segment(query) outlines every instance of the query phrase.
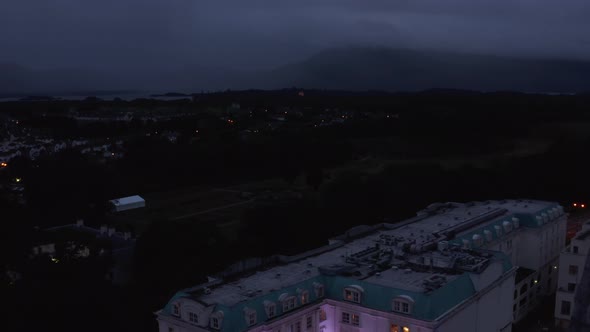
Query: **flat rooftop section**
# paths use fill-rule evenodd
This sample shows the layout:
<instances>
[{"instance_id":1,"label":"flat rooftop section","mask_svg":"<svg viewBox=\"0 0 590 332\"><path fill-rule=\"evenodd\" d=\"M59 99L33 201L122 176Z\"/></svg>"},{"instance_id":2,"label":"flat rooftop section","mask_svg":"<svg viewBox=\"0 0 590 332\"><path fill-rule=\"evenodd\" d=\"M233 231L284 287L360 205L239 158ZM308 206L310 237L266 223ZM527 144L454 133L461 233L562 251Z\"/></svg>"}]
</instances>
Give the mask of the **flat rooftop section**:
<instances>
[{"instance_id":1,"label":"flat rooftop section","mask_svg":"<svg viewBox=\"0 0 590 332\"><path fill-rule=\"evenodd\" d=\"M145 203L145 201L141 196L136 195L115 199L109 201L116 206L120 206L125 205L140 203Z\"/></svg>"},{"instance_id":2,"label":"flat rooftop section","mask_svg":"<svg viewBox=\"0 0 590 332\"><path fill-rule=\"evenodd\" d=\"M348 277L380 285L413 292L428 292L423 283L434 276L441 287L455 279L466 271L451 271L457 260L463 260L465 265L481 263L484 269L486 260L496 259L492 255L486 254L479 256L474 253L461 253L443 256L437 249L438 240L444 240L439 233L463 225L472 225L474 220L478 222L471 229L516 213L524 213L534 215L547 208L558 205L558 203L527 200L503 200L495 201L460 203L440 203L432 204L426 209L418 212L418 216L396 224L384 224L373 226L358 226L344 234L333 239L332 245L325 250L313 250L296 256L291 263L276 266L241 278L235 281L212 287L209 294L202 293L196 288L187 291L203 302L228 306L292 286L329 271L339 275L339 270L348 270ZM378 260L387 260L388 267L378 270L369 270ZM400 257L401 248L400 244L417 246L418 250L408 250ZM439 269L417 268L416 262L436 267Z\"/></svg>"},{"instance_id":3,"label":"flat rooftop section","mask_svg":"<svg viewBox=\"0 0 590 332\"><path fill-rule=\"evenodd\" d=\"M433 277L440 277L444 280L444 284L456 279L460 275L455 275L440 273L409 271L400 268L396 269L389 269L382 272L378 275L376 274L364 280L370 283L393 288L402 289L413 292L421 293L424 292L424 288L423 283L424 281Z\"/></svg>"}]
</instances>

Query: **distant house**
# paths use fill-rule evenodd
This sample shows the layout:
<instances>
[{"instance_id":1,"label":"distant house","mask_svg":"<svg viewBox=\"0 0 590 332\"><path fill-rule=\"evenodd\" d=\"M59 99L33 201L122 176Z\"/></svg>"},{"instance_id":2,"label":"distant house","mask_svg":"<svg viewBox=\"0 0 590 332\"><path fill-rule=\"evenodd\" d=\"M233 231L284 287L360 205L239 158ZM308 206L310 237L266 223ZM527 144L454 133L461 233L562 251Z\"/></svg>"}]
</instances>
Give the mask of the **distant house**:
<instances>
[{"instance_id":1,"label":"distant house","mask_svg":"<svg viewBox=\"0 0 590 332\"><path fill-rule=\"evenodd\" d=\"M109 201L112 205L114 212L119 212L134 209L145 207L145 200L141 197L137 195L127 197L115 199Z\"/></svg>"},{"instance_id":2,"label":"distant house","mask_svg":"<svg viewBox=\"0 0 590 332\"><path fill-rule=\"evenodd\" d=\"M117 231L115 227L102 224L99 229L85 225L83 220L79 219L75 224L70 224L48 228L39 235L41 238L36 246L32 248L32 256L48 255L55 264L64 259L85 259L92 256L105 257L110 257L112 264L109 268L105 277L115 284L124 284L130 281L131 277L136 240L132 235L131 230L121 230Z\"/></svg>"}]
</instances>

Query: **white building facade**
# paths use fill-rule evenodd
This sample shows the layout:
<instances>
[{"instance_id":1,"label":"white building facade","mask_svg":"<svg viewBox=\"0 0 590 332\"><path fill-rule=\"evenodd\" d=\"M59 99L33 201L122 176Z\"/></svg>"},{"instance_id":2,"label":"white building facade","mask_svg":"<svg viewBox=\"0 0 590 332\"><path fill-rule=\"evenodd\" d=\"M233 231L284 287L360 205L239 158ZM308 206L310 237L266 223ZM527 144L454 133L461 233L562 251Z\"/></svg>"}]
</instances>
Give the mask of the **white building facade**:
<instances>
[{"instance_id":1,"label":"white building facade","mask_svg":"<svg viewBox=\"0 0 590 332\"><path fill-rule=\"evenodd\" d=\"M574 300L581 280L587 257L589 253L590 245L590 221L584 224L581 230L572 240L570 244L561 253L559 263L559 275L556 295L555 316L557 325L564 328L569 328L574 308Z\"/></svg>"},{"instance_id":2,"label":"white building facade","mask_svg":"<svg viewBox=\"0 0 590 332\"><path fill-rule=\"evenodd\" d=\"M557 203L525 200L507 200L470 203L434 203L413 218L400 223L355 227L343 235L330 240L330 245L293 257L287 257L274 267L228 282L217 280L178 292L157 315L160 332L216 331L321 332L345 331L398 332L442 332L463 331L486 332L511 331L512 323L523 317L537 302L537 297L550 293L555 286L554 265L565 240L565 213ZM541 250L537 245L550 245Z\"/></svg>"},{"instance_id":3,"label":"white building facade","mask_svg":"<svg viewBox=\"0 0 590 332\"><path fill-rule=\"evenodd\" d=\"M110 200L109 202L112 206L113 212L118 212L135 209L142 208L146 206L145 200L141 196L136 195L132 196L126 197Z\"/></svg>"}]
</instances>

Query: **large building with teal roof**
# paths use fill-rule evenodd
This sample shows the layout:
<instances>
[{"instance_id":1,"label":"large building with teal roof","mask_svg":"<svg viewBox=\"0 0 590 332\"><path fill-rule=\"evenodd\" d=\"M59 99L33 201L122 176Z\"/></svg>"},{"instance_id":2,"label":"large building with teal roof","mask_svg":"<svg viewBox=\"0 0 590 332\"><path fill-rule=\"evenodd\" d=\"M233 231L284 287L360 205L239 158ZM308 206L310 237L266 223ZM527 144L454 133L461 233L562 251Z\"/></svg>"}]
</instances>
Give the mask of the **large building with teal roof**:
<instances>
[{"instance_id":1,"label":"large building with teal roof","mask_svg":"<svg viewBox=\"0 0 590 332\"><path fill-rule=\"evenodd\" d=\"M553 275L559 253L565 242L565 215L562 207L555 203L529 200L505 200L467 203L436 203L419 212L416 217L395 224L385 223L372 226L359 226L329 241L329 245L292 257L282 257L272 266L254 268L239 275L211 278L208 283L180 291L156 314L160 332L217 331L267 331L272 332L331 331L372 331L404 332L455 331L511 331L512 323L524 317L542 297L554 292L556 279Z\"/></svg>"}]
</instances>

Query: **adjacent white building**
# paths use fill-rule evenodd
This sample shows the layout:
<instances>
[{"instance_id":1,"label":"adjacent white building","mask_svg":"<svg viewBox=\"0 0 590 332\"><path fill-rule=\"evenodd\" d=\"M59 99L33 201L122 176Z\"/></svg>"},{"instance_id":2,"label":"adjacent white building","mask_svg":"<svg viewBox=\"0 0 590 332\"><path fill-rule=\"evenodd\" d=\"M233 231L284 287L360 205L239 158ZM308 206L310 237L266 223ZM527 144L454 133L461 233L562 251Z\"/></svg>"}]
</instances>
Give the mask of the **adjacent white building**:
<instances>
[{"instance_id":1,"label":"adjacent white building","mask_svg":"<svg viewBox=\"0 0 590 332\"><path fill-rule=\"evenodd\" d=\"M145 207L145 200L141 197L137 195L111 200L109 201L111 204L115 212L119 212L134 209Z\"/></svg>"},{"instance_id":2,"label":"adjacent white building","mask_svg":"<svg viewBox=\"0 0 590 332\"><path fill-rule=\"evenodd\" d=\"M223 331L299 332L303 331L440 332L464 331L483 332L511 331L512 323L520 319L538 302L537 298L553 291L556 283L556 266L560 251L565 242L566 217L562 207L555 203L529 200L506 200L468 203L437 203L418 213L416 217L397 224L386 223L373 226L359 226L338 237L330 239L329 245L292 257L281 256L273 267L229 279L213 279L208 283L180 291L157 314L160 332Z\"/></svg>"},{"instance_id":3,"label":"adjacent white building","mask_svg":"<svg viewBox=\"0 0 590 332\"><path fill-rule=\"evenodd\" d=\"M570 244L561 253L559 263L559 271L558 286L556 294L555 316L556 320L556 325L565 328L569 327L574 309L574 300L580 284L587 257L590 247L590 220L583 225L581 230L572 240Z\"/></svg>"}]
</instances>

